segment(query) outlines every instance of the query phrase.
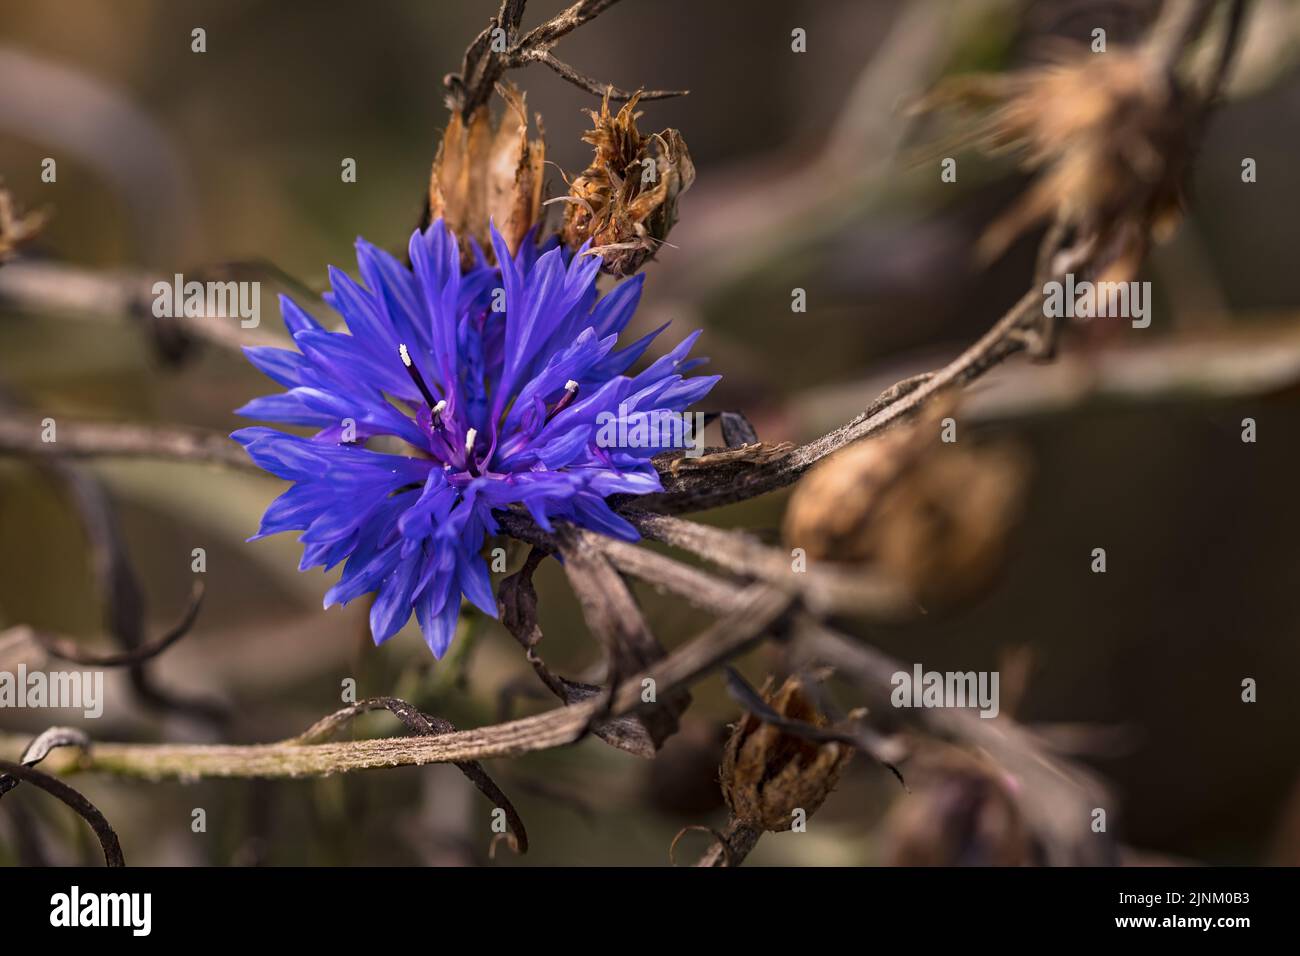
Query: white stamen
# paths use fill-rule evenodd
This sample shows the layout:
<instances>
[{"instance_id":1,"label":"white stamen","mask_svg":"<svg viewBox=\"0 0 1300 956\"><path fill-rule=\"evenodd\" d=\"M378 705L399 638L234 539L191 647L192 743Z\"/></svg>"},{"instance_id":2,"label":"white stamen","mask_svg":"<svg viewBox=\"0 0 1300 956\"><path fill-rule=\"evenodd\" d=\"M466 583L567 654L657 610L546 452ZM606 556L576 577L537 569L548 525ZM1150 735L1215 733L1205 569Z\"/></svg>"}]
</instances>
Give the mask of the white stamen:
<instances>
[{"instance_id":1,"label":"white stamen","mask_svg":"<svg viewBox=\"0 0 1300 956\"><path fill-rule=\"evenodd\" d=\"M565 391L571 393L576 392L579 387L579 383L575 380L569 379L564 386Z\"/></svg>"},{"instance_id":2,"label":"white stamen","mask_svg":"<svg viewBox=\"0 0 1300 956\"><path fill-rule=\"evenodd\" d=\"M476 429L470 427L466 434L466 439L465 448L467 454L472 454L477 434Z\"/></svg>"},{"instance_id":3,"label":"white stamen","mask_svg":"<svg viewBox=\"0 0 1300 956\"><path fill-rule=\"evenodd\" d=\"M412 367L412 362L406 344L399 344L399 353L402 363L408 368Z\"/></svg>"},{"instance_id":4,"label":"white stamen","mask_svg":"<svg viewBox=\"0 0 1300 956\"><path fill-rule=\"evenodd\" d=\"M447 408L447 402L445 399L437 402L437 403L432 410L432 416L438 416Z\"/></svg>"}]
</instances>

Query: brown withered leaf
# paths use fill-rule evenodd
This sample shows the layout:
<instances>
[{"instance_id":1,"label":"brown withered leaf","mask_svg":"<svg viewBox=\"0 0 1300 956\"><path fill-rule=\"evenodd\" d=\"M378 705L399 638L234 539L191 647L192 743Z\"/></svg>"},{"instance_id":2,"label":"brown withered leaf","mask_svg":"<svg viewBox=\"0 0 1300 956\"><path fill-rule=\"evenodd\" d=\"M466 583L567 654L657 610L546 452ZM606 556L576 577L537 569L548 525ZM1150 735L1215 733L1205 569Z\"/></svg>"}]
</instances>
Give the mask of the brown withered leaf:
<instances>
[{"instance_id":1,"label":"brown withered leaf","mask_svg":"<svg viewBox=\"0 0 1300 956\"><path fill-rule=\"evenodd\" d=\"M1008 534L1017 516L1027 471L1021 454L1006 446L975 447L964 442L941 442L942 419L953 406L942 403L915 422L900 426L874 439L849 446L818 465L797 485L784 518L783 536L787 546L803 548L809 559L864 564L885 573L921 600L941 602L965 600L986 585L1000 567Z\"/></svg>"},{"instance_id":2,"label":"brown withered leaf","mask_svg":"<svg viewBox=\"0 0 1300 956\"><path fill-rule=\"evenodd\" d=\"M793 812L799 808L811 817L834 788L855 749L840 741L819 742L787 732L748 712L735 727L725 749L720 774L723 794L734 819L745 825L772 831L790 831L794 821ZM816 708L806 693L801 676L790 676L774 693L771 677L765 683L761 692L764 701L780 716L821 728L830 722Z\"/></svg>"},{"instance_id":3,"label":"brown withered leaf","mask_svg":"<svg viewBox=\"0 0 1300 956\"><path fill-rule=\"evenodd\" d=\"M681 132L671 128L649 136L641 135L636 124L638 95L629 100L616 114L611 114L607 95L599 111L590 111L594 126L582 138L596 150L591 165L570 183L563 233L565 243L575 251L590 239L593 253L601 254L606 272L620 276L632 275L662 245L676 221L679 197L694 183L695 170Z\"/></svg>"},{"instance_id":4,"label":"brown withered leaf","mask_svg":"<svg viewBox=\"0 0 1300 956\"><path fill-rule=\"evenodd\" d=\"M431 220L442 218L461 240L462 259L468 265L473 259L468 240L473 237L491 258L489 223L494 223L513 254L542 215L545 151L538 116L539 137L530 140L525 96L511 84L501 84L496 88L506 107L494 124L487 103L476 109L467 124L458 112L452 114L432 169L429 195Z\"/></svg>"},{"instance_id":5,"label":"brown withered leaf","mask_svg":"<svg viewBox=\"0 0 1300 956\"><path fill-rule=\"evenodd\" d=\"M1116 49L1102 56L1077 47L1058 47L1046 63L1009 74L978 74L945 80L914 107L919 111L956 107L974 121L943 148L973 146L991 154L1009 152L1017 155L1023 168L1039 174L1025 195L984 233L978 249L985 262L1003 252L1015 238L1049 217L1074 228L1091 249L1091 259L1105 281L1129 281L1151 245L1171 232L1179 222L1196 112L1193 103L1138 51Z\"/></svg>"}]
</instances>

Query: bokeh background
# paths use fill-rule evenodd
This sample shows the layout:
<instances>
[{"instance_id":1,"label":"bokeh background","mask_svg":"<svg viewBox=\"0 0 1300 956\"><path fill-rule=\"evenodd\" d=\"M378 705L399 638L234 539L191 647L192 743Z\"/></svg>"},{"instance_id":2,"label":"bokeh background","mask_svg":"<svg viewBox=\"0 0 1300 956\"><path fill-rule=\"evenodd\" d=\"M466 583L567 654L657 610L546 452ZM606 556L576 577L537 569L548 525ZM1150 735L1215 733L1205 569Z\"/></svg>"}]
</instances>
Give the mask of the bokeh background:
<instances>
[{"instance_id":1,"label":"bokeh background","mask_svg":"<svg viewBox=\"0 0 1300 956\"><path fill-rule=\"evenodd\" d=\"M1016 440L1033 460L1033 480L1009 558L990 590L959 608L903 626L851 624L865 640L933 670L1025 668L1015 716L1032 725L1089 725L1083 757L1115 787L1113 823L1134 860L1300 863L1300 694L1296 479L1300 471L1300 293L1295 286L1300 10L1294 2L1258 0L1227 103L1214 117L1195 165L1188 221L1147 263L1158 306L1151 329L1072 333L1055 367L1014 362L975 389L966 408L979 433ZM1100 25L1114 44L1139 35L1156 9L1152 2L626 0L561 43L565 61L621 87L688 87L689 97L645 104L642 129L680 128L699 170L668 247L650 267L638 328L672 319L671 341L702 325L702 349L724 378L710 405L745 411L766 440L805 440L853 416L890 382L947 360L1020 297L1033 264L1032 235L986 270L973 265L972 243L1025 184L1010 165L962 156L958 184L941 185L933 161L917 162L928 130L904 118L899 104L947 73L1023 65L1053 36L1084 40ZM261 260L319 290L328 263L350 268L355 236L400 250L417 222L445 114L441 81L496 8L492 0L340 2L2 1L0 5L0 176L17 201L53 215L27 257L168 277L223 262ZM225 727L142 708L122 674L109 673L106 715L86 728L101 740L267 741L292 735L339 705L340 681L355 678L360 696L398 694L465 727L551 706L551 700L506 693L533 684L519 647L494 621L475 621L459 655L435 666L413 625L380 650L368 645L363 606L321 611L325 576L295 571L299 549L289 537L246 544L278 481L173 463L103 461L92 467L111 492L156 632L175 620L190 589L190 549L207 548L207 599L194 632L154 664L159 683L180 694L222 698L235 714ZM716 780L721 743L738 709L715 678L699 686L682 732L650 763L598 743L488 765L529 824L531 853L488 857L490 805L452 768L397 769L303 782L208 781L189 785L79 778L78 785L113 820L131 864L663 864L680 827L726 821ZM0 385L38 416L238 427L231 410L272 386L229 352L196 346L180 363L164 360L139 322L0 307ZM101 606L76 516L50 477L23 461L0 459L0 627L27 623L105 646ZM751 864L881 863L898 788L880 769L858 760L806 833L766 836ZM80 821L28 787L0 805L0 862L94 860L98 851ZM591 155L580 137L595 99L537 65L512 75L544 118L548 158L571 174ZM539 573L545 660L564 674L590 676L600 657L556 566ZM671 648L706 624L692 609L639 587L654 632ZM705 518L774 535L787 497L779 493ZM0 731L30 733L78 714L2 711ZM760 650L741 668L757 682L778 663ZM270 281L263 283L263 328L279 328ZM1239 702L1243 677L1259 680L1259 703ZM1108 573L1089 573L1092 548L1107 548ZM1241 183L1241 158L1257 160L1258 183ZM1258 442L1239 441L1244 416L1258 421ZM793 287L807 290L808 312L790 313ZM357 183L339 181L343 157L356 158ZM57 183L40 181L45 156L58 158ZM207 53L190 52L192 28L207 30ZM791 52L792 28L807 30L808 52ZM207 810L208 832L190 832L194 807ZM560 8L533 2L526 26ZM392 730L379 715L357 732Z\"/></svg>"}]
</instances>

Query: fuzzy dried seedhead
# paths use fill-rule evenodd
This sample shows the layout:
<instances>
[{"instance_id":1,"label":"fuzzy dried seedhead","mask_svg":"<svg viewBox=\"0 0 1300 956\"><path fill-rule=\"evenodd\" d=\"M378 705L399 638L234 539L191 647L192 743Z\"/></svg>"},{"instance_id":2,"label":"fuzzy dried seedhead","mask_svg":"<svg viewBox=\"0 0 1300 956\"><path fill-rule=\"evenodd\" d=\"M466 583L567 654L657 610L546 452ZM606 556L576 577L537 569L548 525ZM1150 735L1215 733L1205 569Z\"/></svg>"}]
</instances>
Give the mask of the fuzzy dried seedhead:
<instances>
[{"instance_id":1,"label":"fuzzy dried seedhead","mask_svg":"<svg viewBox=\"0 0 1300 956\"><path fill-rule=\"evenodd\" d=\"M721 772L722 791L735 820L750 827L772 831L791 830L796 809L802 809L809 817L818 809L835 786L855 750L841 742L820 743L792 735L748 713L736 725L725 749ZM792 675L773 694L771 677L765 683L761 692L765 701L782 716L824 728L830 722L817 710L805 692L802 679Z\"/></svg>"},{"instance_id":2,"label":"fuzzy dried seedhead","mask_svg":"<svg viewBox=\"0 0 1300 956\"><path fill-rule=\"evenodd\" d=\"M634 97L615 114L611 114L607 95L599 112L590 111L594 127L583 137L595 150L592 164L570 183L562 238L574 250L591 240L593 249L604 257L604 271L620 276L632 275L662 245L676 220L678 199L694 183L694 167L682 135L672 128L646 137L638 131L635 108L640 96Z\"/></svg>"},{"instance_id":3,"label":"fuzzy dried seedhead","mask_svg":"<svg viewBox=\"0 0 1300 956\"><path fill-rule=\"evenodd\" d=\"M1168 235L1179 221L1197 111L1192 100L1139 50L1115 50L1101 56L1071 47L1057 50L1047 63L1010 74L982 74L946 80L915 106L920 111L954 107L975 120L967 129L954 135L948 146L971 146L989 153L1013 153L1037 178L1026 194L984 233L977 251L984 262L1000 254L1016 237L1043 221L1054 220L1075 230L1077 238L1090 245L1090 259L1102 279L1125 282L1135 274L1150 245Z\"/></svg>"},{"instance_id":4,"label":"fuzzy dried seedhead","mask_svg":"<svg viewBox=\"0 0 1300 956\"><path fill-rule=\"evenodd\" d=\"M804 549L809 559L867 565L887 575L924 602L959 601L979 591L1000 567L1008 534L1018 514L1026 469L1022 457L1007 447L971 447L966 444L942 442L942 419L952 407L934 409L915 422L896 428L875 439L850 446L818 465L797 485L786 514L783 532L787 545Z\"/></svg>"},{"instance_id":5,"label":"fuzzy dried seedhead","mask_svg":"<svg viewBox=\"0 0 1300 956\"><path fill-rule=\"evenodd\" d=\"M486 104L475 109L467 123L458 112L452 115L433 166L429 190L430 220L444 219L461 240L463 265L468 268L474 260L468 244L472 237L491 258L492 253L488 224L493 223L514 252L541 217L545 153L538 116L539 137L530 140L525 96L511 84L496 87L507 108L495 123Z\"/></svg>"}]
</instances>

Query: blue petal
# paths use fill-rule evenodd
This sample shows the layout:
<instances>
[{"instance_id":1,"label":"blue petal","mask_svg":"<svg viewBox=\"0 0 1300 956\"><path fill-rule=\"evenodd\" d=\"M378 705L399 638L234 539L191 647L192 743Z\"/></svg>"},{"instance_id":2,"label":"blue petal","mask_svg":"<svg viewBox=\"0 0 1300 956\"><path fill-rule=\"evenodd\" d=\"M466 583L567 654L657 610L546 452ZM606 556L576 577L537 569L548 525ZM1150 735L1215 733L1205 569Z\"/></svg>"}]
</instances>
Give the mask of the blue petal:
<instances>
[{"instance_id":1,"label":"blue petal","mask_svg":"<svg viewBox=\"0 0 1300 956\"><path fill-rule=\"evenodd\" d=\"M291 350L269 347L246 347L242 350L252 364L273 380L287 388L291 388L305 383L303 375L310 367L301 354Z\"/></svg>"},{"instance_id":2,"label":"blue petal","mask_svg":"<svg viewBox=\"0 0 1300 956\"><path fill-rule=\"evenodd\" d=\"M459 615L460 600L458 596L453 598L448 594L439 595L426 592L416 604L416 614L427 644L436 658L441 659L454 637Z\"/></svg>"},{"instance_id":3,"label":"blue petal","mask_svg":"<svg viewBox=\"0 0 1300 956\"><path fill-rule=\"evenodd\" d=\"M321 326L316 320L303 310L286 295L279 295L279 302L283 319L287 328L291 334L308 330L321 330Z\"/></svg>"},{"instance_id":4,"label":"blue petal","mask_svg":"<svg viewBox=\"0 0 1300 956\"><path fill-rule=\"evenodd\" d=\"M383 643L400 629L410 617L412 612L411 598L418 566L418 561L399 562L396 567L383 581L370 612L370 626L375 644Z\"/></svg>"},{"instance_id":5,"label":"blue petal","mask_svg":"<svg viewBox=\"0 0 1300 956\"><path fill-rule=\"evenodd\" d=\"M497 617L497 608L486 563L478 554L472 554L461 560L458 566L458 578L460 589L472 604L491 617Z\"/></svg>"}]
</instances>

